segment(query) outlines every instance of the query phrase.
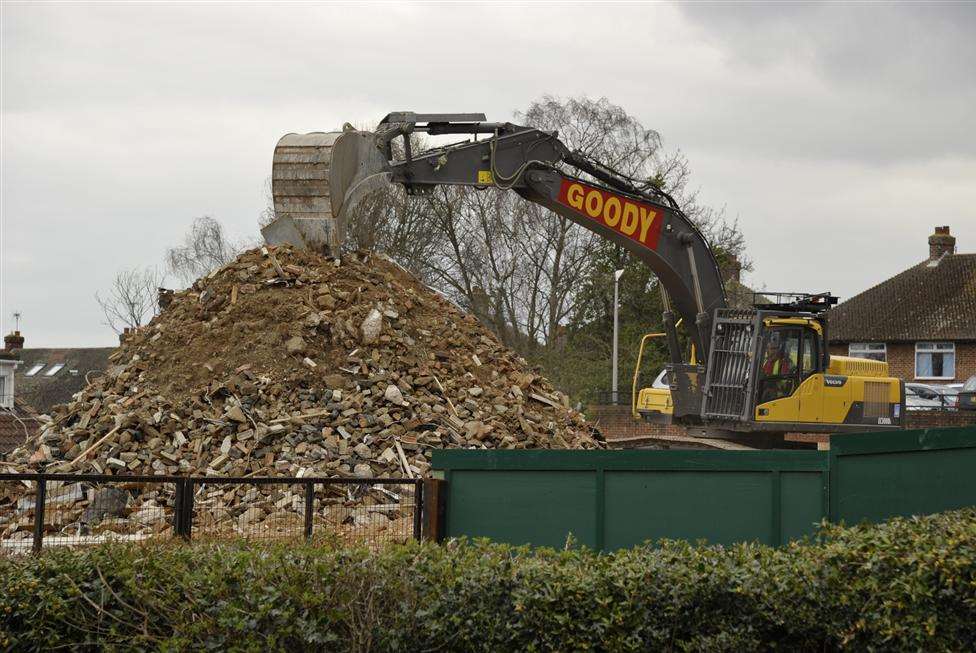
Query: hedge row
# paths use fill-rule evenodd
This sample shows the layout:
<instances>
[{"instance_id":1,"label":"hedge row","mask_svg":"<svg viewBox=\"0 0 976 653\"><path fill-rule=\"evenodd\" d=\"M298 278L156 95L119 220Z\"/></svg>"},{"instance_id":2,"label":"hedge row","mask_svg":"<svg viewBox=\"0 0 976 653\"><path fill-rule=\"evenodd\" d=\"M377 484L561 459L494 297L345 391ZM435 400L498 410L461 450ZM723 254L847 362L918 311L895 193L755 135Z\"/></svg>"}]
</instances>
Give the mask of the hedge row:
<instances>
[{"instance_id":1,"label":"hedge row","mask_svg":"<svg viewBox=\"0 0 976 653\"><path fill-rule=\"evenodd\" d=\"M564 551L534 550L480 542L392 547L377 553L328 545L262 545L199 543L191 545L111 545L0 561L0 649L35 650L93 648L163 650L539 651L602 650L971 650L976 642L976 511L969 510L852 529L826 525L818 539L778 549L749 544L725 548L666 541L609 555L572 548Z\"/></svg>"}]
</instances>

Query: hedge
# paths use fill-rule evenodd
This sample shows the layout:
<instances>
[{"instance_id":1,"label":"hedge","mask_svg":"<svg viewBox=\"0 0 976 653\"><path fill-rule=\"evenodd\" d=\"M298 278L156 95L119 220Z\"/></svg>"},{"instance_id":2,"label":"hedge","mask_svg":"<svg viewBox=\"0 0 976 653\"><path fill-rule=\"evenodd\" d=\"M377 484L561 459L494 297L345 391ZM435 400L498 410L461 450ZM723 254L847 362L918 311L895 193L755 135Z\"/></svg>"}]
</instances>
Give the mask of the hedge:
<instances>
[{"instance_id":1,"label":"hedge","mask_svg":"<svg viewBox=\"0 0 976 653\"><path fill-rule=\"evenodd\" d=\"M778 548L752 544L724 547L666 541L606 555L572 547L559 551L487 543L411 544L373 552L324 544L260 544L201 542L196 544L110 545L0 560L0 647L15 650L87 649L132 650L526 651L747 650L971 650L976 642L976 510L967 510L870 526L844 527L825 525L816 539Z\"/></svg>"}]
</instances>

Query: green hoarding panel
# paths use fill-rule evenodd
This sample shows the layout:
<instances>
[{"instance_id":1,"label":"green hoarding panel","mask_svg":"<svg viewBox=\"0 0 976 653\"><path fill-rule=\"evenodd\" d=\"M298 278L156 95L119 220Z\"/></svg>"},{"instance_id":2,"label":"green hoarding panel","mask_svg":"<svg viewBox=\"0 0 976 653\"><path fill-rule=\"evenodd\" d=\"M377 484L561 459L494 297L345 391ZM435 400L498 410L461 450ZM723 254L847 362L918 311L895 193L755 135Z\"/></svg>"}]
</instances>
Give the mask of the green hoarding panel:
<instances>
[{"instance_id":1,"label":"green hoarding panel","mask_svg":"<svg viewBox=\"0 0 976 653\"><path fill-rule=\"evenodd\" d=\"M773 486L771 472L685 472L622 472L606 470L605 475L605 550L614 550L661 538L695 540L704 539L711 543L730 544L736 542L756 540L767 543L773 542L771 510Z\"/></svg>"},{"instance_id":2,"label":"green hoarding panel","mask_svg":"<svg viewBox=\"0 0 976 653\"><path fill-rule=\"evenodd\" d=\"M596 473L592 471L457 471L450 472L448 479L447 536L487 537L495 541L516 544L532 544L540 546L563 547L570 532L579 543L591 548L597 547L595 526L597 501Z\"/></svg>"},{"instance_id":3,"label":"green hoarding panel","mask_svg":"<svg viewBox=\"0 0 976 653\"><path fill-rule=\"evenodd\" d=\"M827 457L824 452L616 451L494 451L451 450L434 452L433 465L448 483L447 536L488 537L497 541L561 547L570 533L582 544L607 551L661 538L705 539L714 543L758 541L774 544L811 533L826 509Z\"/></svg>"},{"instance_id":4,"label":"green hoarding panel","mask_svg":"<svg viewBox=\"0 0 976 653\"><path fill-rule=\"evenodd\" d=\"M883 520L895 516L921 515L976 505L976 428L917 430L891 434L865 434L832 439L831 461L831 519L848 523Z\"/></svg>"},{"instance_id":5,"label":"green hoarding panel","mask_svg":"<svg viewBox=\"0 0 976 653\"><path fill-rule=\"evenodd\" d=\"M814 534L822 520L827 517L827 475L797 472L785 472L780 474L781 492L780 502L781 510L781 532L780 543L784 543Z\"/></svg>"}]
</instances>

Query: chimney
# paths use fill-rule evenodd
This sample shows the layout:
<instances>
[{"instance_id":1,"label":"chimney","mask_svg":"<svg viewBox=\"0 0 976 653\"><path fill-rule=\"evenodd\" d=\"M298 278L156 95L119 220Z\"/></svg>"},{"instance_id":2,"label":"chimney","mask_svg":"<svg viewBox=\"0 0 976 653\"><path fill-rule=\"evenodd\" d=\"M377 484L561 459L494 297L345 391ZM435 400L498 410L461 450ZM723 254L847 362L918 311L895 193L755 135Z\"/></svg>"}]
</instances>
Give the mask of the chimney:
<instances>
[{"instance_id":1,"label":"chimney","mask_svg":"<svg viewBox=\"0 0 976 653\"><path fill-rule=\"evenodd\" d=\"M13 352L17 350L23 349L25 339L17 329L4 337L4 351L9 352Z\"/></svg>"},{"instance_id":2,"label":"chimney","mask_svg":"<svg viewBox=\"0 0 976 653\"><path fill-rule=\"evenodd\" d=\"M935 232L928 237L929 251L929 260L936 260L947 254L954 254L956 241L955 237L950 234L950 226L942 226L940 227L935 227Z\"/></svg>"},{"instance_id":3,"label":"chimney","mask_svg":"<svg viewBox=\"0 0 976 653\"><path fill-rule=\"evenodd\" d=\"M172 302L174 295L174 289L158 288L158 298L157 303L161 311L167 308Z\"/></svg>"}]
</instances>

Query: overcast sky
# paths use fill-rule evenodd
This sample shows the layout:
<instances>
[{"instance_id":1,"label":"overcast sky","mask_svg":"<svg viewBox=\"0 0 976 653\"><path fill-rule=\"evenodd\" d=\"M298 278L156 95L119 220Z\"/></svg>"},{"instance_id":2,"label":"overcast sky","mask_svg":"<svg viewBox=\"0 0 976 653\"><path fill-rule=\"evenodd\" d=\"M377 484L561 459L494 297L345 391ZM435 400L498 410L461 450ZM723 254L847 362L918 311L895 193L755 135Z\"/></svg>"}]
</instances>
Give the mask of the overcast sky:
<instances>
[{"instance_id":1,"label":"overcast sky","mask_svg":"<svg viewBox=\"0 0 976 653\"><path fill-rule=\"evenodd\" d=\"M438 112L484 111L491 120L504 120L542 94L606 96L661 133L667 146L685 151L703 200L738 218L755 266L746 283L770 290L829 290L848 297L925 258L933 226L950 224L963 253L976 251L976 4L746 5L530 4L445 5L177 4L2 3L2 331L12 329L12 312L20 311L28 347L110 345L116 341L92 296L121 268L160 264L165 248L177 242L196 215L213 215L237 238L255 238L274 144L286 132L330 130L344 123L374 121L393 109Z\"/></svg>"}]
</instances>

